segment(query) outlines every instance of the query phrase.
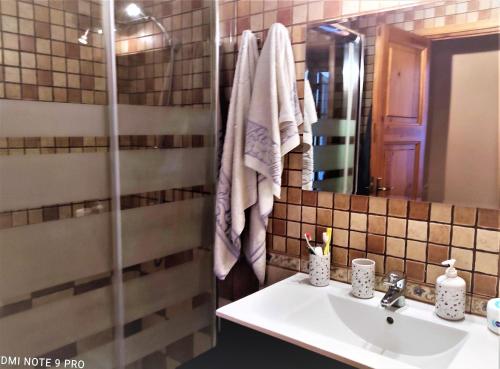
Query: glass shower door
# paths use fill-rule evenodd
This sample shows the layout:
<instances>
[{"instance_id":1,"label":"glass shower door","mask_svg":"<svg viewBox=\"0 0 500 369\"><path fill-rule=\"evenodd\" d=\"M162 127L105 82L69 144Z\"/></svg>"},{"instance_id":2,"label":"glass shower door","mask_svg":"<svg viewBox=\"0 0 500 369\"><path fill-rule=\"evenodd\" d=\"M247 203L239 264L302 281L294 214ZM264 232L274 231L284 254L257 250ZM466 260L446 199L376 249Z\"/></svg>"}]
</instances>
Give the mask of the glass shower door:
<instances>
[{"instance_id":1,"label":"glass shower door","mask_svg":"<svg viewBox=\"0 0 500 369\"><path fill-rule=\"evenodd\" d=\"M121 207L121 246L123 261L124 364L131 368L151 369L174 368L211 347L214 315L211 242L213 225L214 139L214 126L211 101L211 22L212 2L174 0L170 1L115 2L117 88L119 187Z\"/></svg>"}]
</instances>

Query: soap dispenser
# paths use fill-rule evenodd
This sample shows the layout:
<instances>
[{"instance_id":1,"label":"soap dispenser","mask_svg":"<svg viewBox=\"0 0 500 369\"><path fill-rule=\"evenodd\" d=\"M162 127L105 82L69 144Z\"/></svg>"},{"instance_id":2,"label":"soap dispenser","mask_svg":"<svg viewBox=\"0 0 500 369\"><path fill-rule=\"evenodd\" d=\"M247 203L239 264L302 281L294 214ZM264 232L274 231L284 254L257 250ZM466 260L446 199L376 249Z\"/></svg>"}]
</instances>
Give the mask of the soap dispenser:
<instances>
[{"instance_id":1,"label":"soap dispenser","mask_svg":"<svg viewBox=\"0 0 500 369\"><path fill-rule=\"evenodd\" d=\"M444 275L439 276L436 281L436 293L435 310L437 315L443 319L452 320L460 320L464 318L465 314L466 290L466 285L465 280L458 276L457 271L454 266L456 259L451 259L442 262L442 265L450 266L446 270Z\"/></svg>"}]
</instances>

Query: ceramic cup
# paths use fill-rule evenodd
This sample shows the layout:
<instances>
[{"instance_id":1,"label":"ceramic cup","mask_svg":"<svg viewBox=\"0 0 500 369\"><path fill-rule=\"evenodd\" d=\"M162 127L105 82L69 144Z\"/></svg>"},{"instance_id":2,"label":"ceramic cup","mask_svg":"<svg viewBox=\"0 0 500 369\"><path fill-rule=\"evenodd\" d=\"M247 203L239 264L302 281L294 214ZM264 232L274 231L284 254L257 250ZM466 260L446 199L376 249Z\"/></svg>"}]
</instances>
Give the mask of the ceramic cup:
<instances>
[{"instance_id":1,"label":"ceramic cup","mask_svg":"<svg viewBox=\"0 0 500 369\"><path fill-rule=\"evenodd\" d=\"M313 286L322 287L329 285L330 279L330 254L326 255L320 255L310 254L309 265L309 270L310 282Z\"/></svg>"},{"instance_id":2,"label":"ceramic cup","mask_svg":"<svg viewBox=\"0 0 500 369\"><path fill-rule=\"evenodd\" d=\"M374 296L375 278L375 263L373 260L362 258L357 258L352 261L352 295L359 298L370 298Z\"/></svg>"}]
</instances>

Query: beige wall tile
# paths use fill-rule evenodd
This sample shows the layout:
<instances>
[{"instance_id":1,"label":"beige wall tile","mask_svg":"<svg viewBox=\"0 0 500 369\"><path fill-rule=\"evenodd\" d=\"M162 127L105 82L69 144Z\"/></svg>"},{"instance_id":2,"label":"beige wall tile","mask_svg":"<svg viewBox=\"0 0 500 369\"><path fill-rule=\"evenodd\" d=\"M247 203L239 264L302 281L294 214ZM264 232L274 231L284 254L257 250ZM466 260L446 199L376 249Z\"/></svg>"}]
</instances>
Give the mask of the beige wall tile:
<instances>
[{"instance_id":1,"label":"beige wall tile","mask_svg":"<svg viewBox=\"0 0 500 369\"><path fill-rule=\"evenodd\" d=\"M348 242L349 232L346 230L342 229L334 228L332 237L333 241L333 245L341 246L346 247L348 246Z\"/></svg>"},{"instance_id":2,"label":"beige wall tile","mask_svg":"<svg viewBox=\"0 0 500 369\"><path fill-rule=\"evenodd\" d=\"M476 256L474 270L488 274L495 275L498 273L498 265L499 255L495 254L480 252L476 252Z\"/></svg>"},{"instance_id":3,"label":"beige wall tile","mask_svg":"<svg viewBox=\"0 0 500 369\"><path fill-rule=\"evenodd\" d=\"M350 228L354 230L361 231L366 231L367 229L367 216L366 214L356 213L351 213L350 220Z\"/></svg>"},{"instance_id":4,"label":"beige wall tile","mask_svg":"<svg viewBox=\"0 0 500 369\"><path fill-rule=\"evenodd\" d=\"M418 240L426 241L427 239L427 235L428 223L423 221L408 220L408 238Z\"/></svg>"},{"instance_id":5,"label":"beige wall tile","mask_svg":"<svg viewBox=\"0 0 500 369\"><path fill-rule=\"evenodd\" d=\"M373 214L375 214L386 215L387 211L387 199L379 197L370 197L369 200L369 212Z\"/></svg>"},{"instance_id":6,"label":"beige wall tile","mask_svg":"<svg viewBox=\"0 0 500 369\"><path fill-rule=\"evenodd\" d=\"M494 252L498 253L500 245L500 232L480 229L477 230L477 235L476 248L482 250Z\"/></svg>"},{"instance_id":7,"label":"beige wall tile","mask_svg":"<svg viewBox=\"0 0 500 369\"><path fill-rule=\"evenodd\" d=\"M430 222L429 241L435 243L448 245L450 242L450 236L451 226L447 224L431 223Z\"/></svg>"},{"instance_id":8,"label":"beige wall tile","mask_svg":"<svg viewBox=\"0 0 500 369\"><path fill-rule=\"evenodd\" d=\"M431 206L431 212L430 217L431 221L442 222L447 223L451 223L451 221L452 205L440 203L432 203Z\"/></svg>"},{"instance_id":9,"label":"beige wall tile","mask_svg":"<svg viewBox=\"0 0 500 369\"><path fill-rule=\"evenodd\" d=\"M402 257L401 258L405 256L405 240L401 238L387 237L386 244L386 252L389 256L390 255L398 257Z\"/></svg>"},{"instance_id":10,"label":"beige wall tile","mask_svg":"<svg viewBox=\"0 0 500 369\"><path fill-rule=\"evenodd\" d=\"M350 232L349 231L350 235L349 247L352 248L359 250L366 250L366 233L351 231Z\"/></svg>"},{"instance_id":11,"label":"beige wall tile","mask_svg":"<svg viewBox=\"0 0 500 369\"><path fill-rule=\"evenodd\" d=\"M451 258L456 259L456 263L455 265L456 267L461 269L472 270L473 262L473 252L470 250L461 249L453 247L452 246L451 253Z\"/></svg>"},{"instance_id":12,"label":"beige wall tile","mask_svg":"<svg viewBox=\"0 0 500 369\"><path fill-rule=\"evenodd\" d=\"M349 212L343 211L335 210L333 216L333 223L334 227L341 228L349 228Z\"/></svg>"},{"instance_id":13,"label":"beige wall tile","mask_svg":"<svg viewBox=\"0 0 500 369\"><path fill-rule=\"evenodd\" d=\"M415 241L411 240L407 240L407 252L406 257L410 259L421 261L425 261L426 259L426 252L427 244L424 242Z\"/></svg>"},{"instance_id":14,"label":"beige wall tile","mask_svg":"<svg viewBox=\"0 0 500 369\"><path fill-rule=\"evenodd\" d=\"M462 247L473 248L474 244L474 232L475 232L474 228L463 227L459 226L453 226L452 245Z\"/></svg>"},{"instance_id":15,"label":"beige wall tile","mask_svg":"<svg viewBox=\"0 0 500 369\"><path fill-rule=\"evenodd\" d=\"M391 236L401 237L405 237L406 235L406 225L407 221L408 220L399 218L389 217L388 219L387 230L387 234Z\"/></svg>"}]
</instances>

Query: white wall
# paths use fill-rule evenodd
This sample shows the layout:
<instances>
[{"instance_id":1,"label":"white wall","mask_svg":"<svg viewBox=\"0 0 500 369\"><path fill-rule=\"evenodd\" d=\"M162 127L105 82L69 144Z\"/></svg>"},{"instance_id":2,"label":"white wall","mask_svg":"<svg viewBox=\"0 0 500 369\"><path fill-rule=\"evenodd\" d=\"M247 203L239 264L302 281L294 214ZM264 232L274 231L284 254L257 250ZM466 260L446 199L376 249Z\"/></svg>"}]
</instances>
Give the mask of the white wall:
<instances>
[{"instance_id":1,"label":"white wall","mask_svg":"<svg viewBox=\"0 0 500 369\"><path fill-rule=\"evenodd\" d=\"M434 42L432 50L431 59L431 85L429 107L429 123L427 135L426 166L426 200L450 203L458 205L497 208L499 204L499 186L498 177L499 155L499 63L498 36L484 36L464 39Z\"/></svg>"}]
</instances>

